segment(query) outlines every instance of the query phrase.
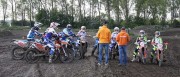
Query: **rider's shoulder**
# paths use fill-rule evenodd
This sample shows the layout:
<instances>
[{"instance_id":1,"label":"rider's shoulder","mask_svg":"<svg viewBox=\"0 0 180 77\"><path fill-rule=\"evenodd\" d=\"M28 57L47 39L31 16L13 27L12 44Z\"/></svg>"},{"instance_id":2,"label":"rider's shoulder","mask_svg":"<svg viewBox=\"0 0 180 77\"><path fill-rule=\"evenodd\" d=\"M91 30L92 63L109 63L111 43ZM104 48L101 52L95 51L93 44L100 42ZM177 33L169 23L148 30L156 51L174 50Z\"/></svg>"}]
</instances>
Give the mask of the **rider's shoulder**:
<instances>
[{"instance_id":1,"label":"rider's shoulder","mask_svg":"<svg viewBox=\"0 0 180 77\"><path fill-rule=\"evenodd\" d=\"M66 29L68 28L65 28L64 27L63 32L68 30Z\"/></svg>"}]
</instances>

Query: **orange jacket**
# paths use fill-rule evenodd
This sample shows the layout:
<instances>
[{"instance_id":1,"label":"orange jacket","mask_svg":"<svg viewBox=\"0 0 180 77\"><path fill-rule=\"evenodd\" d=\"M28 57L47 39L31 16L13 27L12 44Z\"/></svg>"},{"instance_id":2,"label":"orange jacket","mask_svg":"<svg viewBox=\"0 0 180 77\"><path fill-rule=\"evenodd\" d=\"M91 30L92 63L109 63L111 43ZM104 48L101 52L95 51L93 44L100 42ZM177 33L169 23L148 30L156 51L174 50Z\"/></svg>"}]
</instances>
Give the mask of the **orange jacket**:
<instances>
[{"instance_id":1,"label":"orange jacket","mask_svg":"<svg viewBox=\"0 0 180 77\"><path fill-rule=\"evenodd\" d=\"M107 27L106 25L103 25L99 30L96 36L97 37L99 38L99 43L110 43L111 36L111 32Z\"/></svg>"},{"instance_id":2,"label":"orange jacket","mask_svg":"<svg viewBox=\"0 0 180 77\"><path fill-rule=\"evenodd\" d=\"M118 43L118 45L127 45L127 44L130 40L129 34L124 30L120 30L122 31L116 36L116 40Z\"/></svg>"}]
</instances>

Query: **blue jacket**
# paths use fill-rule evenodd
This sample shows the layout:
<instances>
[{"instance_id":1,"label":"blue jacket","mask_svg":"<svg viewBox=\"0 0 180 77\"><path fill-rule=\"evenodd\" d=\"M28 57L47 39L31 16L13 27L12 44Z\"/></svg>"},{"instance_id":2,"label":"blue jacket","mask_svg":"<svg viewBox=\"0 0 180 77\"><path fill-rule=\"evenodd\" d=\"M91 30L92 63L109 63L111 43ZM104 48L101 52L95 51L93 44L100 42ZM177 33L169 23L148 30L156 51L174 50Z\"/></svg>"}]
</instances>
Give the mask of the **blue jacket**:
<instances>
[{"instance_id":1,"label":"blue jacket","mask_svg":"<svg viewBox=\"0 0 180 77\"><path fill-rule=\"evenodd\" d=\"M74 34L72 30L68 30L66 27L64 30L63 28L63 31L59 33L59 36L63 37L60 39L62 40L66 40L67 37L75 35Z\"/></svg>"},{"instance_id":2,"label":"blue jacket","mask_svg":"<svg viewBox=\"0 0 180 77\"><path fill-rule=\"evenodd\" d=\"M27 36L27 39L34 39L36 35L40 36L41 35L38 31L33 29L32 27Z\"/></svg>"}]
</instances>

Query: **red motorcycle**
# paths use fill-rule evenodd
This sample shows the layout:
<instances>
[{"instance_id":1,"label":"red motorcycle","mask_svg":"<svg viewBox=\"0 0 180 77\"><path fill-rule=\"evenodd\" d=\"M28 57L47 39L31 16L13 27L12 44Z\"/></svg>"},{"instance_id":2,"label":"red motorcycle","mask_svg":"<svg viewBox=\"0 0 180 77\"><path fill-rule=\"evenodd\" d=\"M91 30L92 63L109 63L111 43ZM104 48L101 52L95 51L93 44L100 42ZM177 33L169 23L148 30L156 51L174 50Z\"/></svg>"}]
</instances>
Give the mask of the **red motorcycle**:
<instances>
[{"instance_id":1,"label":"red motorcycle","mask_svg":"<svg viewBox=\"0 0 180 77\"><path fill-rule=\"evenodd\" d=\"M60 41L59 39L55 41L55 49L56 47L55 52L57 52L59 55L59 60L64 63L69 63L73 61L74 59L74 54L71 49L70 49L66 47L70 44L69 43L65 41Z\"/></svg>"},{"instance_id":2,"label":"red motorcycle","mask_svg":"<svg viewBox=\"0 0 180 77\"><path fill-rule=\"evenodd\" d=\"M20 60L24 58L25 51L27 50L34 41L30 41L26 40L25 36L23 36L22 39L23 40L13 39L13 44L14 42L15 46L12 50L11 53L12 59L16 60ZM35 39L36 42L40 42L43 40L41 38L43 37L39 37L39 39Z\"/></svg>"},{"instance_id":3,"label":"red motorcycle","mask_svg":"<svg viewBox=\"0 0 180 77\"><path fill-rule=\"evenodd\" d=\"M19 60L23 59L24 58L24 54L27 49L28 49L30 42L29 42L26 40L15 40L14 38L13 42L14 41L15 46L12 50L11 53L12 59Z\"/></svg>"},{"instance_id":4,"label":"red motorcycle","mask_svg":"<svg viewBox=\"0 0 180 77\"><path fill-rule=\"evenodd\" d=\"M25 55L26 59L27 62L30 63L35 63L42 57L46 59L50 59L49 58L50 53L49 55L50 48L48 46L41 43L34 42L27 51ZM64 63L68 63L73 61L73 53L67 49L66 49L63 47L69 43L61 42L55 42L55 51L53 55L52 61L54 62L55 61L59 58L60 61Z\"/></svg>"}]
</instances>

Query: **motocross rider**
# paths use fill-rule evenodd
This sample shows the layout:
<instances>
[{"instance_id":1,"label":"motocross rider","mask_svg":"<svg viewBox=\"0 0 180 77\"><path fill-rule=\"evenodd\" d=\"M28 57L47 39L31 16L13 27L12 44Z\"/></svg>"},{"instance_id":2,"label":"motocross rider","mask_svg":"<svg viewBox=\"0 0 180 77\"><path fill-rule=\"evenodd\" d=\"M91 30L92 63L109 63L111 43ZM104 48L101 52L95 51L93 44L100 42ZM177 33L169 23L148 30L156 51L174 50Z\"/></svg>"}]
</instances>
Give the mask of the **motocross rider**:
<instances>
[{"instance_id":1,"label":"motocross rider","mask_svg":"<svg viewBox=\"0 0 180 77\"><path fill-rule=\"evenodd\" d=\"M72 25L71 24L67 24L66 28L62 29L64 30L57 35L61 36L61 40L63 41L67 41L67 38L71 36L75 36L75 35L72 30Z\"/></svg>"},{"instance_id":2,"label":"motocross rider","mask_svg":"<svg viewBox=\"0 0 180 77\"><path fill-rule=\"evenodd\" d=\"M160 31L156 31L155 33L155 37L153 38L151 43L153 46L153 48L151 52L151 57L154 57L154 54L158 46L156 45L161 44L163 45L163 41L161 37L160 36ZM164 57L165 57L165 56L164 55ZM165 61L165 60L164 59L164 61Z\"/></svg>"},{"instance_id":3,"label":"motocross rider","mask_svg":"<svg viewBox=\"0 0 180 77\"><path fill-rule=\"evenodd\" d=\"M35 22L34 26L32 27L28 33L27 38L28 41L35 41L35 36L38 35L36 36L41 36L41 34L37 31L41 28L38 27L42 24L41 23Z\"/></svg>"},{"instance_id":4,"label":"motocross rider","mask_svg":"<svg viewBox=\"0 0 180 77\"><path fill-rule=\"evenodd\" d=\"M79 36L81 41L82 40L85 41L86 45L86 49L87 49L88 45L87 43L86 36L90 36L91 35L87 35L86 31L86 27L85 26L81 26L81 30L79 30L79 33L78 31L77 36ZM82 58L86 57L84 55L86 52L82 55L84 56ZM88 50L86 50L86 51L87 51Z\"/></svg>"},{"instance_id":5,"label":"motocross rider","mask_svg":"<svg viewBox=\"0 0 180 77\"><path fill-rule=\"evenodd\" d=\"M116 36L117 36L119 32L119 28L117 26L116 28L115 26L114 31L111 35L111 40L110 49L110 53L112 49L116 44Z\"/></svg>"},{"instance_id":6,"label":"motocross rider","mask_svg":"<svg viewBox=\"0 0 180 77\"><path fill-rule=\"evenodd\" d=\"M55 22L51 22L50 27L46 29L45 33L46 32L44 39L44 42L50 49L49 55L50 53L49 58L49 63L52 63L52 60L55 49L53 38L53 37L57 36L57 34L55 30L55 27L56 29L59 24Z\"/></svg>"},{"instance_id":7,"label":"motocross rider","mask_svg":"<svg viewBox=\"0 0 180 77\"><path fill-rule=\"evenodd\" d=\"M145 31L144 30L140 30L139 35L137 38L135 43L137 46L135 49L134 53L133 51L133 59L131 60L132 62L136 60L137 55L140 47L140 42L145 41L147 41L147 36L145 35ZM144 49L145 49L145 48L144 47Z\"/></svg>"}]
</instances>

